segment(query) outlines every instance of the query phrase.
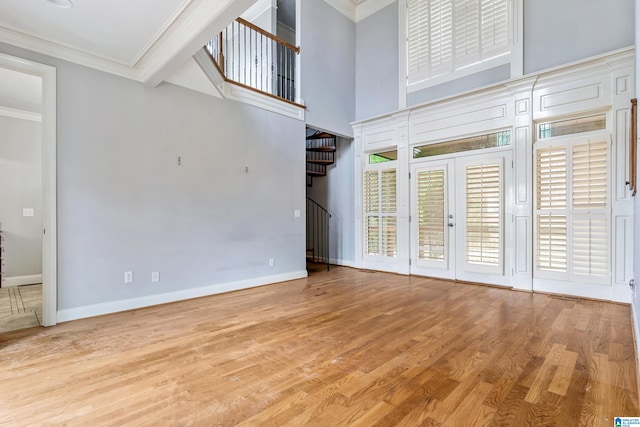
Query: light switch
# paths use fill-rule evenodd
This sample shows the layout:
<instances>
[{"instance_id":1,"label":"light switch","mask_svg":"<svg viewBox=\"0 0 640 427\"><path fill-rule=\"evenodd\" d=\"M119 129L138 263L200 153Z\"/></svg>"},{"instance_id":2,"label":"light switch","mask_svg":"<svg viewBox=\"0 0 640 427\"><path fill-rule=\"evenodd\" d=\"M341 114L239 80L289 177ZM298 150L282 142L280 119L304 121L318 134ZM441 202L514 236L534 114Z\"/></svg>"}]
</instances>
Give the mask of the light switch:
<instances>
[{"instance_id":1,"label":"light switch","mask_svg":"<svg viewBox=\"0 0 640 427\"><path fill-rule=\"evenodd\" d=\"M296 218L301 216L301 211L299 209L295 209L297 210L294 210L294 217L296 217Z\"/></svg>"},{"instance_id":2,"label":"light switch","mask_svg":"<svg viewBox=\"0 0 640 427\"><path fill-rule=\"evenodd\" d=\"M23 208L23 217L33 217L34 215L34 209L32 208Z\"/></svg>"}]
</instances>

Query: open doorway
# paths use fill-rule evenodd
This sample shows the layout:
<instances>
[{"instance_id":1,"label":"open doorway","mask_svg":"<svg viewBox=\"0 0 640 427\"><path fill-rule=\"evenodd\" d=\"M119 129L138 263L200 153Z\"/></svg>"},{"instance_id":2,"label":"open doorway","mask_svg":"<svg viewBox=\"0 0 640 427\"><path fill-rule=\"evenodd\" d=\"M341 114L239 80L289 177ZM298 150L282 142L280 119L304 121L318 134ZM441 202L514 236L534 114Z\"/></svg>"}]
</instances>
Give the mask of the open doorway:
<instances>
[{"instance_id":1,"label":"open doorway","mask_svg":"<svg viewBox=\"0 0 640 427\"><path fill-rule=\"evenodd\" d=\"M7 55L0 54L0 126L3 136L0 142L0 228L2 232L2 286L0 294L0 315L5 323L0 325L0 331L10 330L41 325L50 326L56 323L57 268L56 264L55 177L56 128L55 117L55 68Z\"/></svg>"},{"instance_id":2,"label":"open doorway","mask_svg":"<svg viewBox=\"0 0 640 427\"><path fill-rule=\"evenodd\" d=\"M42 77L2 67L0 73L0 126L2 134L0 141L0 261L1 280L0 285L0 331L14 330L41 325L42 313L42 208L42 158L41 135L42 101Z\"/></svg>"},{"instance_id":3,"label":"open doorway","mask_svg":"<svg viewBox=\"0 0 640 427\"><path fill-rule=\"evenodd\" d=\"M355 262L356 215L355 178L355 145L352 137L341 135L330 130L308 125L306 131L306 145L307 205L306 209L307 221L307 261L314 261L323 270L332 265L359 267ZM321 236L313 237L313 221L322 226L326 224L328 228L320 227ZM310 274L313 270L308 263L307 269Z\"/></svg>"}]
</instances>

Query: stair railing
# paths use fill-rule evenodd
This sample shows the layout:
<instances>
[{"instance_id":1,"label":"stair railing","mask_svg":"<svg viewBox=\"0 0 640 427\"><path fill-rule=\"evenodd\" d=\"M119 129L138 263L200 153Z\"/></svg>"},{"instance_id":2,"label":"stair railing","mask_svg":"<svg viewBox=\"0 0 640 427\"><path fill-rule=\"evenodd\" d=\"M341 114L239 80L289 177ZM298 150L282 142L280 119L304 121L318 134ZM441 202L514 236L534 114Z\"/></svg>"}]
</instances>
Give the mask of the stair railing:
<instances>
[{"instance_id":1,"label":"stair railing","mask_svg":"<svg viewBox=\"0 0 640 427\"><path fill-rule=\"evenodd\" d=\"M235 84L295 103L295 75L296 55L300 52L300 48L289 43L241 18L238 18L206 44L206 48L225 79Z\"/></svg>"},{"instance_id":2,"label":"stair railing","mask_svg":"<svg viewBox=\"0 0 640 427\"><path fill-rule=\"evenodd\" d=\"M329 243L329 225L331 216L327 210L312 199L307 197L306 211L307 229L306 233L307 249L307 258L314 262L326 263L328 271L330 267Z\"/></svg>"}]
</instances>

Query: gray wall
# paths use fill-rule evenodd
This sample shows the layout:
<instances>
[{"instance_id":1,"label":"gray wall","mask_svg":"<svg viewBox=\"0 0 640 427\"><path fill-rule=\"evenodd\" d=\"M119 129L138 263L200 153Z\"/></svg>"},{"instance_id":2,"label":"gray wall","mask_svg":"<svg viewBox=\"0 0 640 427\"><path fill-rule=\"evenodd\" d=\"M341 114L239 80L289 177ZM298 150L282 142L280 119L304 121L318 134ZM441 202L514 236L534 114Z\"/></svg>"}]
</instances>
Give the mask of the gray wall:
<instances>
[{"instance_id":1,"label":"gray wall","mask_svg":"<svg viewBox=\"0 0 640 427\"><path fill-rule=\"evenodd\" d=\"M525 0L524 15L525 22L524 29L525 33L524 68L526 74L557 66L614 50L634 45L634 0L562 0Z\"/></svg>"},{"instance_id":2,"label":"gray wall","mask_svg":"<svg viewBox=\"0 0 640 427\"><path fill-rule=\"evenodd\" d=\"M355 118L355 24L323 0L302 0L297 5L301 21L297 29L301 47L300 62L301 95L307 108L307 122L310 126L346 136L352 136L353 132L350 124Z\"/></svg>"},{"instance_id":3,"label":"gray wall","mask_svg":"<svg viewBox=\"0 0 640 427\"><path fill-rule=\"evenodd\" d=\"M398 109L399 83L399 56L398 52L399 38L398 4L394 3L376 13L358 22L356 29L356 118L361 119L386 113Z\"/></svg>"},{"instance_id":4,"label":"gray wall","mask_svg":"<svg viewBox=\"0 0 640 427\"><path fill-rule=\"evenodd\" d=\"M243 104L218 99L168 84L152 89L135 82L1 44L0 51L57 66L58 278L58 309L65 309L228 282L303 271L305 267L305 218L294 218L294 209L305 210L304 123ZM135 284L123 284L123 271L134 271ZM160 271L161 283L150 284L150 271ZM275 267L267 266L270 257L275 258Z\"/></svg>"},{"instance_id":5,"label":"gray wall","mask_svg":"<svg viewBox=\"0 0 640 427\"><path fill-rule=\"evenodd\" d=\"M618 0L614 1L598 0L524 0L524 64L525 74L531 73L633 45L634 41L634 0ZM381 113L393 111L397 107L398 87L398 73L393 74L393 68L397 66L397 60L386 61L385 58L398 58L398 42L391 42L391 38L397 41L398 33L398 6L397 2L358 22L356 30L357 38L357 64L356 119L361 120ZM407 96L407 106L414 106L510 79L510 68L504 66L412 93ZM387 39L381 41L383 34Z\"/></svg>"},{"instance_id":6,"label":"gray wall","mask_svg":"<svg viewBox=\"0 0 640 427\"><path fill-rule=\"evenodd\" d=\"M3 257L5 259L4 278L42 274L41 207L41 126L38 122L0 116L0 219L5 239L4 245L5 251ZM23 217L23 208L34 208L34 217Z\"/></svg>"},{"instance_id":7,"label":"gray wall","mask_svg":"<svg viewBox=\"0 0 640 427\"><path fill-rule=\"evenodd\" d=\"M308 196L326 208L332 216L330 223L330 258L340 263L344 261L349 264L355 260L355 222L354 153L353 141L345 138L337 138L336 162L327 168L327 176L313 178L312 186L307 189Z\"/></svg>"}]
</instances>

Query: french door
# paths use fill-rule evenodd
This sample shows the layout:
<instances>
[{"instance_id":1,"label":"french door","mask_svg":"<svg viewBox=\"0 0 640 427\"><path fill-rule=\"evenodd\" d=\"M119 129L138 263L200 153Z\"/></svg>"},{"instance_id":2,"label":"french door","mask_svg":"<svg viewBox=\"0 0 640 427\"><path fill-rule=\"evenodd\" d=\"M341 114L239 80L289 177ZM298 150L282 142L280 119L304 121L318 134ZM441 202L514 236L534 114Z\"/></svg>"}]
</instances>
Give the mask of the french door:
<instances>
[{"instance_id":1,"label":"french door","mask_svg":"<svg viewBox=\"0 0 640 427\"><path fill-rule=\"evenodd\" d=\"M505 248L511 232L506 220L510 204L511 152L495 152L491 154L465 156L443 160L431 160L413 164L411 168L412 203L411 226L411 274L508 286L509 281L507 264L509 260Z\"/></svg>"}]
</instances>

